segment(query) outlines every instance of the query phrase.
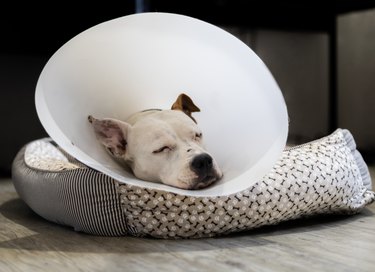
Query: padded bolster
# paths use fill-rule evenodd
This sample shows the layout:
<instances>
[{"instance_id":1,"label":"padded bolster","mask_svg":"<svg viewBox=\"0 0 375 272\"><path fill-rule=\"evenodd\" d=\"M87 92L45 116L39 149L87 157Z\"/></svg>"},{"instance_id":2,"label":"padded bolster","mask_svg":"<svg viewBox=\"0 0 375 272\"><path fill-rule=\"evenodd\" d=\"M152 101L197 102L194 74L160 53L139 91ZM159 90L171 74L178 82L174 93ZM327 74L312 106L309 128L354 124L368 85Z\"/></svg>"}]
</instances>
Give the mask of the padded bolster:
<instances>
[{"instance_id":1,"label":"padded bolster","mask_svg":"<svg viewBox=\"0 0 375 272\"><path fill-rule=\"evenodd\" d=\"M12 172L12 177L16 190L20 196L31 209L44 218L48 220L59 224L73 227L75 231L85 232L91 234L107 236L121 236L127 234L126 219L121 209L119 195L116 188L118 184L115 180L103 174L88 168L82 168L57 172L49 171L39 171L29 167L25 164L24 157L25 147L20 150L13 163Z\"/></svg>"}]
</instances>

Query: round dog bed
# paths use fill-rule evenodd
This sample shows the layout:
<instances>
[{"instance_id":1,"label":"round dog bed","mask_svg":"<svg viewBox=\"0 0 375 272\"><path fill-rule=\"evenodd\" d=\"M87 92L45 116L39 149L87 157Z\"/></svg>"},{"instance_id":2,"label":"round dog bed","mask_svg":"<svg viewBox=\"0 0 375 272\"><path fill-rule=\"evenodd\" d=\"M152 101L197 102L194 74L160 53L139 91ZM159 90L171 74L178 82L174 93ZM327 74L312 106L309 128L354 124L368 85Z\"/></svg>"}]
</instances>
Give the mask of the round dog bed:
<instances>
[{"instance_id":1,"label":"round dog bed","mask_svg":"<svg viewBox=\"0 0 375 272\"><path fill-rule=\"evenodd\" d=\"M17 191L21 197L36 213L50 221L72 227L77 231L98 235L115 236L127 235L140 236L150 236L160 238L183 238L208 237L247 230L284 221L317 214L342 213L350 214L358 212L375 199L375 194L371 190L371 181L367 167L356 148L354 140L349 131L339 129L331 135L316 141L292 148L284 150L281 157L268 174L254 184L250 184L247 188L237 193L218 196L196 196L126 184L91 168L81 163L66 153L50 139L41 139L28 144L19 152L13 163L13 180Z\"/></svg>"}]
</instances>

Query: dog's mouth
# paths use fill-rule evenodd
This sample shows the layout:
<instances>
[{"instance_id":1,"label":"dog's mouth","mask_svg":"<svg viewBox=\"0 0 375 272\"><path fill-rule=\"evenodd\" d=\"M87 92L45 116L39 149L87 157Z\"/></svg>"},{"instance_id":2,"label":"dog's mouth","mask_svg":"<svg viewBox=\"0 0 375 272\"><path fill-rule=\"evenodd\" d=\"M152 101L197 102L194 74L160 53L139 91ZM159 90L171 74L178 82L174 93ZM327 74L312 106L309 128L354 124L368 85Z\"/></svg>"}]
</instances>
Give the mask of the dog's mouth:
<instances>
[{"instance_id":1,"label":"dog's mouth","mask_svg":"<svg viewBox=\"0 0 375 272\"><path fill-rule=\"evenodd\" d=\"M197 190L205 188L211 185L220 178L221 177L219 177L215 175L208 175L202 179L198 180L200 181L195 182L190 186L189 190Z\"/></svg>"}]
</instances>

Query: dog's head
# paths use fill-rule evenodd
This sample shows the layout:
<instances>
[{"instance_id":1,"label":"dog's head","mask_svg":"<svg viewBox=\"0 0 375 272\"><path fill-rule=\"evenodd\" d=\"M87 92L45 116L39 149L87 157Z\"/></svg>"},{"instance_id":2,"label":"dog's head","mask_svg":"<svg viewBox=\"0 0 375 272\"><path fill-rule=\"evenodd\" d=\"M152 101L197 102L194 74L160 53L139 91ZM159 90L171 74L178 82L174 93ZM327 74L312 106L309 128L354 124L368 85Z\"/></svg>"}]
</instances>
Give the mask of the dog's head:
<instances>
[{"instance_id":1,"label":"dog's head","mask_svg":"<svg viewBox=\"0 0 375 272\"><path fill-rule=\"evenodd\" d=\"M125 122L114 119L99 119L89 116L89 120L93 127L97 138L104 146L112 156L125 162L132 170L136 177L144 180L162 183L184 189L198 189L206 187L222 177L222 173L213 157L204 149L202 141L203 135L191 113L200 110L187 95L181 94L173 105L171 110L150 110L141 112L132 116Z\"/></svg>"}]
</instances>

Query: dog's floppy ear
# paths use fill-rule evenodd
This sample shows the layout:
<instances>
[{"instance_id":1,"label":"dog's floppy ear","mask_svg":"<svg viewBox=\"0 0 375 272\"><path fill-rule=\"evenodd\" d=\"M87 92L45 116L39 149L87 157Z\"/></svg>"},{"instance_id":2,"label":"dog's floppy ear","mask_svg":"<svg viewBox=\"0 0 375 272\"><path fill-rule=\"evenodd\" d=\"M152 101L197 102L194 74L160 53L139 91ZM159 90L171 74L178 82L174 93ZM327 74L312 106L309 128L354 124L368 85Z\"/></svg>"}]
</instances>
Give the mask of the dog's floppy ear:
<instances>
[{"instance_id":1,"label":"dog's floppy ear","mask_svg":"<svg viewBox=\"0 0 375 272\"><path fill-rule=\"evenodd\" d=\"M88 118L89 122L93 125L94 131L97 138L112 155L119 158L124 157L126 150L127 140L126 142L128 132L130 128L130 125L124 122L118 120L112 119L96 119L90 115Z\"/></svg>"},{"instance_id":2,"label":"dog's floppy ear","mask_svg":"<svg viewBox=\"0 0 375 272\"><path fill-rule=\"evenodd\" d=\"M178 110L182 111L186 114L196 123L196 120L192 117L191 113L194 112L199 112L200 110L193 102L191 98L185 94L180 94L177 99L174 103L171 108L173 110Z\"/></svg>"}]
</instances>

